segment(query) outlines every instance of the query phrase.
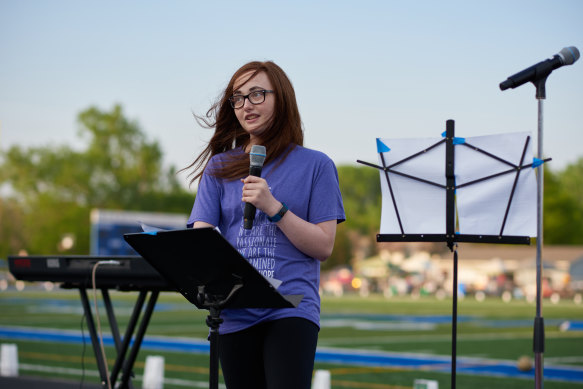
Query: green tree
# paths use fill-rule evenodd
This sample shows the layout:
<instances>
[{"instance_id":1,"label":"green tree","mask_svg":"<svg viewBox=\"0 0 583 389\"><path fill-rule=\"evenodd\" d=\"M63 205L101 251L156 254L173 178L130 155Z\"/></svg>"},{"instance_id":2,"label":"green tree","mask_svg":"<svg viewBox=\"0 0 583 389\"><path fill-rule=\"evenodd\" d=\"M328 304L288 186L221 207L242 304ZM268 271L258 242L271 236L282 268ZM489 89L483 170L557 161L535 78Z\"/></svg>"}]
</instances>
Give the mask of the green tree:
<instances>
[{"instance_id":1,"label":"green tree","mask_svg":"<svg viewBox=\"0 0 583 389\"><path fill-rule=\"evenodd\" d=\"M361 234L366 235L378 233L380 226L381 204L381 195L379 171L375 168L363 166L347 166L338 166L340 189L342 194L346 217L346 225L349 229L358 231Z\"/></svg>"},{"instance_id":2,"label":"green tree","mask_svg":"<svg viewBox=\"0 0 583 389\"><path fill-rule=\"evenodd\" d=\"M333 254L323 265L323 269L329 269L342 265L349 265L357 249L361 249L362 236L374 236L378 233L380 224L381 197L379 171L370 167L345 165L338 166L339 182L347 221L338 226ZM376 248L372 245L365 250L372 253ZM371 238L367 241L374 242Z\"/></svg>"},{"instance_id":3,"label":"green tree","mask_svg":"<svg viewBox=\"0 0 583 389\"><path fill-rule=\"evenodd\" d=\"M126 209L136 207L136 200L149 193L159 191L160 187L161 163L162 153L157 141L149 142L136 123L128 121L123 115L121 107L117 104L111 112L103 112L93 107L79 114L80 130L80 135L88 140L89 146L84 154L87 165L83 167L88 178L90 191L87 195L89 203L97 207L105 206Z\"/></svg>"},{"instance_id":4,"label":"green tree","mask_svg":"<svg viewBox=\"0 0 583 389\"><path fill-rule=\"evenodd\" d=\"M563 171L559 172L559 177L561 184L562 188L571 195L573 199L577 202L579 208L583 210L583 157L578 159L575 163L568 165Z\"/></svg>"},{"instance_id":5,"label":"green tree","mask_svg":"<svg viewBox=\"0 0 583 389\"><path fill-rule=\"evenodd\" d=\"M544 209L543 220L543 237L545 244L583 244L583 158L574 164L568 166L561 172L556 173L547 168L544 173L544 200L543 205Z\"/></svg>"},{"instance_id":6,"label":"green tree","mask_svg":"<svg viewBox=\"0 0 583 389\"><path fill-rule=\"evenodd\" d=\"M0 251L0 258L4 257L6 253L2 252L9 248L19 248L23 247L26 240L25 235L25 231L23 225L23 220L24 216L23 211L19 204L14 199L5 199L0 196Z\"/></svg>"},{"instance_id":7,"label":"green tree","mask_svg":"<svg viewBox=\"0 0 583 389\"><path fill-rule=\"evenodd\" d=\"M346 223L342 223L337 226L334 248L332 254L326 261L322 263L322 269L325 270L332 269L336 267L350 264L353 252L353 245L350 239Z\"/></svg>"},{"instance_id":8,"label":"green tree","mask_svg":"<svg viewBox=\"0 0 583 389\"><path fill-rule=\"evenodd\" d=\"M54 253L64 234L75 233L76 245L70 253L85 254L89 253L89 213L92 208L99 208L167 212L188 212L195 197L180 185L175 174L176 168L163 169L161 148L156 141L149 141L136 123L128 120L124 117L121 106L117 105L109 112L92 107L78 114L79 134L88 146L80 152L67 146L22 148L18 146L11 147L0 159L0 187L8 188L0 204L0 213L2 217L2 232L8 231L0 243L0 258L23 249L33 254L45 254ZM5 214L19 222L8 227L8 220Z\"/></svg>"}]
</instances>

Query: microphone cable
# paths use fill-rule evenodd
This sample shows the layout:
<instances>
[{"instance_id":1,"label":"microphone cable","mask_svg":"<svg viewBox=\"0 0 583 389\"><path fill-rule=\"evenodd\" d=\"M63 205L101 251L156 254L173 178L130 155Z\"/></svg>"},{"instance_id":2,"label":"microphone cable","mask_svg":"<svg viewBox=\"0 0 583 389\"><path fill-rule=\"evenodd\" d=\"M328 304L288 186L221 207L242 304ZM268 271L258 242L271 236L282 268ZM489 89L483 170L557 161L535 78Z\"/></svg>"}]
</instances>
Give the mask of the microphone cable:
<instances>
[{"instance_id":1,"label":"microphone cable","mask_svg":"<svg viewBox=\"0 0 583 389\"><path fill-rule=\"evenodd\" d=\"M96 262L92 269L92 281L93 295L95 314L96 315L97 329L100 345L100 349L103 361L106 374L107 386L108 389L112 389L107 360L105 352L100 317L98 309L97 299L96 278L96 272L97 268L101 265L120 265L120 261L108 260Z\"/></svg>"}]
</instances>

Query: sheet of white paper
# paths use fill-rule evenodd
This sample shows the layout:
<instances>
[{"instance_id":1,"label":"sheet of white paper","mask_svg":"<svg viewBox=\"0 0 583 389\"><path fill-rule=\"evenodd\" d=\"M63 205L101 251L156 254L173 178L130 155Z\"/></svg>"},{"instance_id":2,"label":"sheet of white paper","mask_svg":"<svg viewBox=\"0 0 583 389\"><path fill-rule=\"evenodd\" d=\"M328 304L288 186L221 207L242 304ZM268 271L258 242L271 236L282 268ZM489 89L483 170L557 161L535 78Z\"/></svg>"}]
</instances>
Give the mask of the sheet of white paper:
<instances>
[{"instance_id":1,"label":"sheet of white paper","mask_svg":"<svg viewBox=\"0 0 583 389\"><path fill-rule=\"evenodd\" d=\"M536 180L533 168L521 169L505 223L504 218L516 176L514 172L461 188L456 191L456 204L459 221L459 233L471 235L498 235L502 231L502 235L536 236ZM381 234L401 234L400 219L404 234L445 234L445 189L397 175L393 172L387 173L394 193L391 197L385 172L380 170L382 197ZM519 165L528 135L526 132L465 138L466 145L460 144L455 145L455 168L456 186L512 169L512 164ZM392 165L437 143L444 138L404 139L385 139L380 140L391 150L382 154L385 160L385 164L393 170L445 186L445 144L440 145L403 163L393 166ZM505 163L466 146L468 144L477 147L510 163ZM531 141L526 150L523 165L532 163ZM383 165L379 153L379 165Z\"/></svg>"},{"instance_id":2,"label":"sheet of white paper","mask_svg":"<svg viewBox=\"0 0 583 389\"><path fill-rule=\"evenodd\" d=\"M534 168L521 169L511 202L510 199L516 175L515 171L465 187L459 188L456 193L460 230L461 234L505 235L536 236L536 180ZM514 167L462 145L455 146L456 186L511 169ZM513 133L496 135L465 138L467 143L516 165L520 165L520 161L522 156L528 133ZM531 150L532 139L529 140L525 155L523 165L532 163L533 158ZM505 212L508 207L508 214L504 223Z\"/></svg>"},{"instance_id":3,"label":"sheet of white paper","mask_svg":"<svg viewBox=\"0 0 583 389\"><path fill-rule=\"evenodd\" d=\"M438 187L390 172L388 174L395 201L393 204L386 176L384 171L380 171L382 198L382 209L380 234L440 234L445 233L445 190ZM440 142L441 138L426 138L422 139L380 139L391 150L383 153L386 166L393 170L445 186L445 145L442 144L414 158L394 166L393 165L412 155L422 151ZM379 153L379 165L383 164ZM399 218L401 222L399 226Z\"/></svg>"},{"instance_id":4,"label":"sheet of white paper","mask_svg":"<svg viewBox=\"0 0 583 389\"><path fill-rule=\"evenodd\" d=\"M164 229L157 227L145 224L145 223L138 221L143 231L143 232L150 233L154 232L165 231Z\"/></svg>"},{"instance_id":5,"label":"sheet of white paper","mask_svg":"<svg viewBox=\"0 0 583 389\"><path fill-rule=\"evenodd\" d=\"M143 232L150 233L162 231L168 231L167 229L163 229L158 227L149 225L140 221L138 221L143 231ZM214 231L215 230L220 234L222 234L219 228L220 227L214 227Z\"/></svg>"}]
</instances>

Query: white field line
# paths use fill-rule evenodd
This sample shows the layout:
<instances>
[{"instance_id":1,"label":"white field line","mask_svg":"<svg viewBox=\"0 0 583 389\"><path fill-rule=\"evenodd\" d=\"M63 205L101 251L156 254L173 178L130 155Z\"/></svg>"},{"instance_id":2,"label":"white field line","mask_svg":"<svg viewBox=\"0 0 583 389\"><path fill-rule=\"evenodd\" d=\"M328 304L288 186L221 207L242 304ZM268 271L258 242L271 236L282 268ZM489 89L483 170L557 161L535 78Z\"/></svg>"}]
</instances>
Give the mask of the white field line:
<instances>
[{"instance_id":1,"label":"white field line","mask_svg":"<svg viewBox=\"0 0 583 389\"><path fill-rule=\"evenodd\" d=\"M84 370L79 369L40 365L28 364L19 364L19 370L58 374L80 377L83 375L93 377L100 377L98 370ZM208 388L208 382L198 381L191 381L182 379L164 378L164 383L179 386L199 388ZM142 382L144 376L136 374L134 380ZM221 384L218 386L222 389L226 389L225 385Z\"/></svg>"}]
</instances>

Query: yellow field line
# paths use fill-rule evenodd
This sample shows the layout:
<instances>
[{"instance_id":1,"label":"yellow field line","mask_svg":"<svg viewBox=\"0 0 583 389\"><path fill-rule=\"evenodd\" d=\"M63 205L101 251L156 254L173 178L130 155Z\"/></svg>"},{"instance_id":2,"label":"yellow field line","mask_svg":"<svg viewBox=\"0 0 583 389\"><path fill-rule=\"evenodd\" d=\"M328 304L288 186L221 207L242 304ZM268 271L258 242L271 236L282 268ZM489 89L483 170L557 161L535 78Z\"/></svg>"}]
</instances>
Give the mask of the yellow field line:
<instances>
[{"instance_id":1,"label":"yellow field line","mask_svg":"<svg viewBox=\"0 0 583 389\"><path fill-rule=\"evenodd\" d=\"M50 354L34 352L19 352L19 356L25 358L56 361L75 362L81 362L82 358L77 356L70 356L54 354Z\"/></svg>"},{"instance_id":2,"label":"yellow field line","mask_svg":"<svg viewBox=\"0 0 583 389\"><path fill-rule=\"evenodd\" d=\"M20 352L19 354L21 357L39 360L70 362L81 363L83 358L79 356L66 356L62 355L32 352ZM165 370L179 372L192 372L202 374L208 374L210 369L206 368L185 366L180 365L165 364ZM143 369L145 364L137 360L133 365ZM87 362L94 362L93 356L85 358ZM107 364L113 367L113 364L109 359Z\"/></svg>"},{"instance_id":3,"label":"yellow field line","mask_svg":"<svg viewBox=\"0 0 583 389\"><path fill-rule=\"evenodd\" d=\"M376 367L346 367L342 368L327 369L334 375L359 374L364 373L381 373L386 372L405 371L405 369L392 368Z\"/></svg>"},{"instance_id":4,"label":"yellow field line","mask_svg":"<svg viewBox=\"0 0 583 389\"><path fill-rule=\"evenodd\" d=\"M411 386L402 386L386 384L370 383L355 382L349 381L344 381L332 380L331 382L334 386L338 386L354 388L358 388L381 389L411 389Z\"/></svg>"}]
</instances>

